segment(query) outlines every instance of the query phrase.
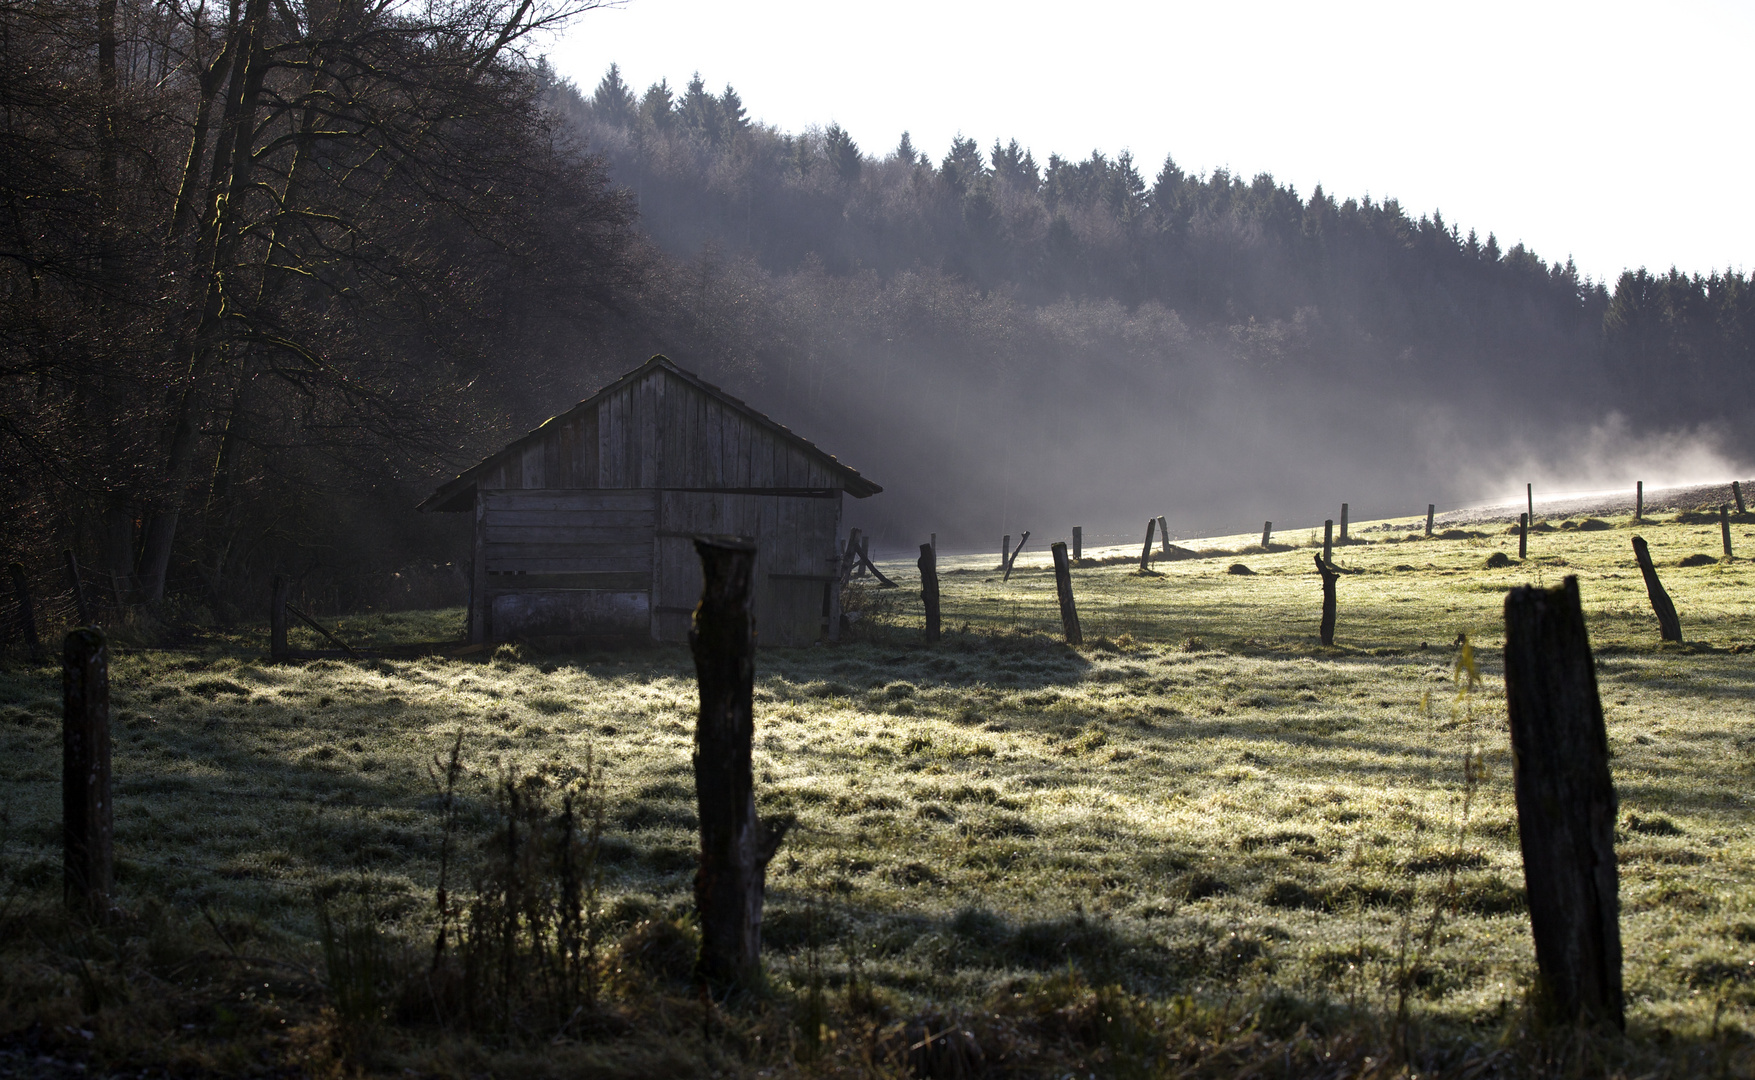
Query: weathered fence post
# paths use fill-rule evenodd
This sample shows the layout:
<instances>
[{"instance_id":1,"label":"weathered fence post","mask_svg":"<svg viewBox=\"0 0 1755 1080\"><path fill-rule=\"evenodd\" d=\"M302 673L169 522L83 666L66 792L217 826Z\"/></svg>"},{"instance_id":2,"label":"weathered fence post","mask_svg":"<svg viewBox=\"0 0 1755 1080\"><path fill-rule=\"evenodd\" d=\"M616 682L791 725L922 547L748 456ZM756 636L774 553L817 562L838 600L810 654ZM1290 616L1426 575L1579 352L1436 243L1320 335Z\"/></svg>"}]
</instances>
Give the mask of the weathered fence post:
<instances>
[{"instance_id":1,"label":"weathered fence post","mask_svg":"<svg viewBox=\"0 0 1755 1080\"><path fill-rule=\"evenodd\" d=\"M270 632L270 660L281 661L289 657L287 609L291 584L284 574L275 574L272 579L271 588Z\"/></svg>"},{"instance_id":2,"label":"weathered fence post","mask_svg":"<svg viewBox=\"0 0 1755 1080\"><path fill-rule=\"evenodd\" d=\"M760 927L765 888L765 871L789 824L760 822L756 814L752 774L753 706L752 702L756 633L751 605L756 546L748 541L723 536L694 540L703 570L703 591L689 634L699 688L699 709L693 760L701 841L695 891L701 939L695 976L711 987L754 987L760 970Z\"/></svg>"},{"instance_id":3,"label":"weathered fence post","mask_svg":"<svg viewBox=\"0 0 1755 1080\"><path fill-rule=\"evenodd\" d=\"M1322 561L1325 565L1331 561L1333 533L1333 519L1325 520Z\"/></svg>"},{"instance_id":4,"label":"weathered fence post","mask_svg":"<svg viewBox=\"0 0 1755 1080\"><path fill-rule=\"evenodd\" d=\"M1153 538L1156 526L1156 519L1149 517L1140 561L1139 572L1143 574L1149 573L1149 563Z\"/></svg>"},{"instance_id":5,"label":"weathered fence post","mask_svg":"<svg viewBox=\"0 0 1755 1080\"><path fill-rule=\"evenodd\" d=\"M44 660L44 652L38 633L24 567L20 562L13 562L10 566L10 573L19 610L20 626L28 648L30 657L33 662L40 662Z\"/></svg>"},{"instance_id":6,"label":"weathered fence post","mask_svg":"<svg viewBox=\"0 0 1755 1080\"><path fill-rule=\"evenodd\" d=\"M1746 511L1739 481L1732 480L1731 485L1731 490L1736 512L1740 515L1745 514Z\"/></svg>"},{"instance_id":7,"label":"weathered fence post","mask_svg":"<svg viewBox=\"0 0 1755 1080\"><path fill-rule=\"evenodd\" d=\"M936 571L936 554L931 544L921 545L919 558L917 563L921 577L921 592L925 615L925 636L929 643L936 643L941 637L939 583Z\"/></svg>"},{"instance_id":8,"label":"weathered fence post","mask_svg":"<svg viewBox=\"0 0 1755 1080\"><path fill-rule=\"evenodd\" d=\"M1614 835L1618 806L1609 766L1605 726L1576 579L1569 575L1557 589L1522 586L1509 592L1505 604L1504 669L1520 840L1539 977L1538 1000L1561 1024L1589 1018L1624 1028L1617 866Z\"/></svg>"},{"instance_id":9,"label":"weathered fence post","mask_svg":"<svg viewBox=\"0 0 1755 1080\"><path fill-rule=\"evenodd\" d=\"M1343 502L1341 509L1339 528L1339 541L1344 545L1348 538L1349 504Z\"/></svg>"},{"instance_id":10,"label":"weathered fence post","mask_svg":"<svg viewBox=\"0 0 1755 1080\"><path fill-rule=\"evenodd\" d=\"M1013 550L1005 568L1005 572L1002 580L1008 581L1017 559L1031 534L1027 529L1020 537L1017 545Z\"/></svg>"},{"instance_id":11,"label":"weathered fence post","mask_svg":"<svg viewBox=\"0 0 1755 1080\"><path fill-rule=\"evenodd\" d=\"M1336 621L1336 584L1340 574L1330 567L1324 559L1316 558L1316 567L1322 579L1323 596L1322 615L1320 627L1320 642L1326 646L1332 646Z\"/></svg>"},{"instance_id":12,"label":"weathered fence post","mask_svg":"<svg viewBox=\"0 0 1755 1080\"><path fill-rule=\"evenodd\" d=\"M1054 542L1051 549L1064 636L1067 643L1074 646L1082 644L1082 634L1073 596L1067 548L1065 542Z\"/></svg>"},{"instance_id":13,"label":"weathered fence post","mask_svg":"<svg viewBox=\"0 0 1755 1080\"><path fill-rule=\"evenodd\" d=\"M87 918L100 920L107 914L113 877L111 779L107 642L101 632L87 626L66 634L63 661L64 712L63 719L63 812L64 896L67 908Z\"/></svg>"},{"instance_id":14,"label":"weathered fence post","mask_svg":"<svg viewBox=\"0 0 1755 1080\"><path fill-rule=\"evenodd\" d=\"M1636 482L1636 500L1634 520L1637 523L1641 522L1643 517L1643 480Z\"/></svg>"},{"instance_id":15,"label":"weathered fence post","mask_svg":"<svg viewBox=\"0 0 1755 1080\"><path fill-rule=\"evenodd\" d=\"M862 537L855 550L853 577L858 577L862 578L868 576L867 565L868 559L869 537Z\"/></svg>"},{"instance_id":16,"label":"weathered fence post","mask_svg":"<svg viewBox=\"0 0 1755 1080\"><path fill-rule=\"evenodd\" d=\"M1002 571L1009 569L1010 561L1010 546L1011 538L1009 534L1005 534L1002 539L1002 549L1001 562L999 569Z\"/></svg>"},{"instance_id":17,"label":"weathered fence post","mask_svg":"<svg viewBox=\"0 0 1755 1080\"><path fill-rule=\"evenodd\" d=\"M1720 518L1723 556L1728 559L1733 556L1729 516L1729 507L1725 505L1720 505Z\"/></svg>"},{"instance_id":18,"label":"weathered fence post","mask_svg":"<svg viewBox=\"0 0 1755 1080\"><path fill-rule=\"evenodd\" d=\"M1160 515L1155 518L1158 528L1161 554L1167 558L1171 551L1171 543L1168 533L1168 527L1164 516Z\"/></svg>"},{"instance_id":19,"label":"weathered fence post","mask_svg":"<svg viewBox=\"0 0 1755 1080\"><path fill-rule=\"evenodd\" d=\"M1426 517L1425 530L1425 536L1430 537L1433 533L1435 510L1435 504L1429 504Z\"/></svg>"},{"instance_id":20,"label":"weathered fence post","mask_svg":"<svg viewBox=\"0 0 1755 1080\"><path fill-rule=\"evenodd\" d=\"M845 547L842 552L841 564L839 570L839 584L844 586L849 582L858 563L859 547L861 530L854 528L849 531Z\"/></svg>"},{"instance_id":21,"label":"weathered fence post","mask_svg":"<svg viewBox=\"0 0 1755 1080\"><path fill-rule=\"evenodd\" d=\"M1526 492L1528 520L1533 524L1535 520L1533 509L1533 483L1526 483Z\"/></svg>"},{"instance_id":22,"label":"weathered fence post","mask_svg":"<svg viewBox=\"0 0 1755 1080\"><path fill-rule=\"evenodd\" d=\"M1268 547L1271 541L1272 529L1272 521L1264 521L1264 525L1262 533L1261 545L1264 549Z\"/></svg>"},{"instance_id":23,"label":"weathered fence post","mask_svg":"<svg viewBox=\"0 0 1755 1080\"><path fill-rule=\"evenodd\" d=\"M1519 560L1527 560L1527 542L1530 517L1528 513L1522 513L1519 520Z\"/></svg>"},{"instance_id":24,"label":"weathered fence post","mask_svg":"<svg viewBox=\"0 0 1755 1080\"><path fill-rule=\"evenodd\" d=\"M91 626L94 622L92 613L79 572L77 560L73 550L69 548L63 551L65 567L69 583L69 588L75 603L78 620L81 626Z\"/></svg>"},{"instance_id":25,"label":"weathered fence post","mask_svg":"<svg viewBox=\"0 0 1755 1080\"><path fill-rule=\"evenodd\" d=\"M1075 561L1082 558L1082 527L1074 526L1072 530L1072 557Z\"/></svg>"},{"instance_id":26,"label":"weathered fence post","mask_svg":"<svg viewBox=\"0 0 1755 1080\"><path fill-rule=\"evenodd\" d=\"M1683 640L1676 609L1658 577L1646 542L1642 537L1634 536L1631 541L1634 552L1648 591L1648 597L1660 625L1661 640L1679 642Z\"/></svg>"}]
</instances>

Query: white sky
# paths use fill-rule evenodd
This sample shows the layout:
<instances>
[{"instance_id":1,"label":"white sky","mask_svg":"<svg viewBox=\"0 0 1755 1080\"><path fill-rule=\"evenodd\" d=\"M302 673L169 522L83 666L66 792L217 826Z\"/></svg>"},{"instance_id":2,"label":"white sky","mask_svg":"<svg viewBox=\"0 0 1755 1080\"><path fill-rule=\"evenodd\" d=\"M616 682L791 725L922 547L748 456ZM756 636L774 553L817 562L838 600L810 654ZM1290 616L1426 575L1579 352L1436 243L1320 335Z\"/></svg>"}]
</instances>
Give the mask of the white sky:
<instances>
[{"instance_id":1,"label":"white sky","mask_svg":"<svg viewBox=\"0 0 1755 1080\"><path fill-rule=\"evenodd\" d=\"M1015 137L1044 162L1051 150L1070 157L1131 149L1149 183L1167 151L1190 173L1225 166L1247 178L1265 170L1307 195L1318 182L1336 196L1396 197L1415 218L1437 207L1449 222L1497 234L1504 249L1521 240L1550 262L1573 255L1583 273L1610 279L1629 266L1702 272L1755 266L1754 148L1748 106L1755 65L1755 2L1354 2L998 2L895 0L873 5L797 0L628 0L623 7L585 14L549 51L551 63L589 93L613 60L638 92L662 76L679 90L697 69L715 91L732 82L752 116L788 131L838 121L868 153L888 152L904 130L937 161L959 131L987 146Z\"/></svg>"}]
</instances>

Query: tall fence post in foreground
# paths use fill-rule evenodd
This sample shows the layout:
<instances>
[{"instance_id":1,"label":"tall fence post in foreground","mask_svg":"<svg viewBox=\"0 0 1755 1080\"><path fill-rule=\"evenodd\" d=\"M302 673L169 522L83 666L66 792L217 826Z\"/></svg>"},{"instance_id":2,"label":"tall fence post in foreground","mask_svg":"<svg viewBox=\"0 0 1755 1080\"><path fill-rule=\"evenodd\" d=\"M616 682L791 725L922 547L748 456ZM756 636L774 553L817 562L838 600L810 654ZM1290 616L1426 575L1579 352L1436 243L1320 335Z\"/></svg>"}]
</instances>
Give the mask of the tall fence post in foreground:
<instances>
[{"instance_id":1,"label":"tall fence post in foreground","mask_svg":"<svg viewBox=\"0 0 1755 1080\"><path fill-rule=\"evenodd\" d=\"M1323 548L1321 561L1326 565L1331 561L1333 533L1333 519L1325 520Z\"/></svg>"},{"instance_id":2,"label":"tall fence post in foreground","mask_svg":"<svg viewBox=\"0 0 1755 1080\"><path fill-rule=\"evenodd\" d=\"M1020 537L1017 545L1012 551L1010 558L1007 562L1002 580L1008 581L1017 559L1031 534L1026 530Z\"/></svg>"},{"instance_id":3,"label":"tall fence post in foreground","mask_svg":"<svg viewBox=\"0 0 1755 1080\"><path fill-rule=\"evenodd\" d=\"M1722 545L1724 557L1728 559L1733 555L1729 516L1729 506L1721 505L1719 509L1721 529Z\"/></svg>"},{"instance_id":4,"label":"tall fence post in foreground","mask_svg":"<svg viewBox=\"0 0 1755 1080\"><path fill-rule=\"evenodd\" d=\"M44 652L38 633L24 567L20 562L13 562L10 566L10 573L19 610L20 624L32 661L41 663L44 659Z\"/></svg>"},{"instance_id":5,"label":"tall fence post in foreground","mask_svg":"<svg viewBox=\"0 0 1755 1080\"><path fill-rule=\"evenodd\" d=\"M1140 562L1139 570L1141 574L1149 573L1149 563L1153 538L1156 526L1156 519L1149 517Z\"/></svg>"},{"instance_id":6,"label":"tall fence post in foreground","mask_svg":"<svg viewBox=\"0 0 1755 1080\"><path fill-rule=\"evenodd\" d=\"M1082 558L1082 527L1074 526L1072 530L1072 557L1075 561Z\"/></svg>"},{"instance_id":7,"label":"tall fence post in foreground","mask_svg":"<svg viewBox=\"0 0 1755 1080\"><path fill-rule=\"evenodd\" d=\"M1642 537L1634 536L1631 541L1637 562L1647 587L1649 600L1660 625L1661 640L1681 643L1683 639L1676 610L1671 599L1662 585L1656 571L1646 542Z\"/></svg>"},{"instance_id":8,"label":"tall fence post in foreground","mask_svg":"<svg viewBox=\"0 0 1755 1080\"><path fill-rule=\"evenodd\" d=\"M106 916L113 879L111 779L107 642L100 631L87 627L69 631L64 641L63 802L64 895L67 908L83 917L96 920Z\"/></svg>"},{"instance_id":9,"label":"tall fence post in foreground","mask_svg":"<svg viewBox=\"0 0 1755 1080\"><path fill-rule=\"evenodd\" d=\"M1425 530L1425 536L1430 537L1433 533L1435 510L1435 504L1429 504L1426 517Z\"/></svg>"},{"instance_id":10,"label":"tall fence post in foreground","mask_svg":"<svg viewBox=\"0 0 1755 1080\"><path fill-rule=\"evenodd\" d=\"M69 588L75 603L78 620L81 626L91 626L94 622L92 611L81 580L77 561L74 551L69 547L63 553L65 570L68 578Z\"/></svg>"},{"instance_id":11,"label":"tall fence post in foreground","mask_svg":"<svg viewBox=\"0 0 1755 1080\"><path fill-rule=\"evenodd\" d=\"M1051 547L1058 597L1065 641L1070 645L1082 645L1082 635L1073 595L1067 549L1065 542L1055 542Z\"/></svg>"},{"instance_id":12,"label":"tall fence post in foreground","mask_svg":"<svg viewBox=\"0 0 1755 1080\"><path fill-rule=\"evenodd\" d=\"M1527 560L1527 542L1530 517L1528 513L1521 513L1519 523L1519 560Z\"/></svg>"},{"instance_id":13,"label":"tall fence post in foreground","mask_svg":"<svg viewBox=\"0 0 1755 1080\"><path fill-rule=\"evenodd\" d=\"M1168 533L1168 527L1164 516L1160 515L1155 518L1158 528L1161 553L1167 558L1171 552L1171 543Z\"/></svg>"},{"instance_id":14,"label":"tall fence post in foreground","mask_svg":"<svg viewBox=\"0 0 1755 1080\"><path fill-rule=\"evenodd\" d=\"M1343 545L1348 540L1349 504L1344 502L1341 509L1339 528L1339 540Z\"/></svg>"},{"instance_id":15,"label":"tall fence post in foreground","mask_svg":"<svg viewBox=\"0 0 1755 1080\"><path fill-rule=\"evenodd\" d=\"M1320 637L1321 645L1333 646L1336 621L1336 589L1339 573L1330 567L1324 559L1316 558L1316 567L1322 579L1323 597Z\"/></svg>"},{"instance_id":16,"label":"tall fence post in foreground","mask_svg":"<svg viewBox=\"0 0 1755 1080\"><path fill-rule=\"evenodd\" d=\"M1746 510L1739 481L1732 480L1731 489L1736 512L1740 515L1745 514Z\"/></svg>"},{"instance_id":17,"label":"tall fence post in foreground","mask_svg":"<svg viewBox=\"0 0 1755 1080\"><path fill-rule=\"evenodd\" d=\"M693 761L702 847L695 885L701 943L696 965L696 978L711 987L755 986L760 971L760 924L765 891L765 871L790 822L764 823L756 815L752 774L753 706L752 702L756 633L751 607L756 545L736 537L696 538L695 544L703 569L703 593L689 633L699 688L699 708Z\"/></svg>"},{"instance_id":18,"label":"tall fence post in foreground","mask_svg":"<svg viewBox=\"0 0 1755 1080\"><path fill-rule=\"evenodd\" d=\"M1636 500L1634 520L1637 523L1641 522L1643 517L1643 480L1636 482Z\"/></svg>"},{"instance_id":19,"label":"tall fence post in foreground","mask_svg":"<svg viewBox=\"0 0 1755 1080\"><path fill-rule=\"evenodd\" d=\"M1584 1019L1625 1027L1614 827L1619 807L1609 767L1605 726L1575 575L1555 589L1521 586L1510 591L1505 602L1504 669L1520 839L1539 978L1537 1000L1556 1021L1569 1024Z\"/></svg>"},{"instance_id":20,"label":"tall fence post in foreground","mask_svg":"<svg viewBox=\"0 0 1755 1080\"><path fill-rule=\"evenodd\" d=\"M290 582L284 574L277 574L272 577L271 590L270 633L270 656L273 661L280 661L289 657L287 609L290 591Z\"/></svg>"},{"instance_id":21,"label":"tall fence post in foreground","mask_svg":"<svg viewBox=\"0 0 1755 1080\"><path fill-rule=\"evenodd\" d=\"M936 643L941 637L939 583L936 568L936 554L931 544L921 545L918 566L921 578L921 592L925 615L925 636L928 643Z\"/></svg>"},{"instance_id":22,"label":"tall fence post in foreground","mask_svg":"<svg viewBox=\"0 0 1755 1080\"><path fill-rule=\"evenodd\" d=\"M1262 534L1261 545L1264 549L1268 547L1270 543L1272 532L1272 521L1265 521Z\"/></svg>"}]
</instances>

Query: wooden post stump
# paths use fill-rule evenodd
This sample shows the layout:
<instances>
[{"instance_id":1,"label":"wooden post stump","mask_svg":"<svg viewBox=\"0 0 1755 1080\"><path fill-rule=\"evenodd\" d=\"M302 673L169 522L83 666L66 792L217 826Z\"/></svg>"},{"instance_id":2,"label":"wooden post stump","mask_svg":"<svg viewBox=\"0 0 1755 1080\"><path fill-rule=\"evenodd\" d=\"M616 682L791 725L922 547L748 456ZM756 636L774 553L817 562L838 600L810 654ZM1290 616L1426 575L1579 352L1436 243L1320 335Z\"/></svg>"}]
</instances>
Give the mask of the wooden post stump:
<instances>
[{"instance_id":1,"label":"wooden post stump","mask_svg":"<svg viewBox=\"0 0 1755 1080\"><path fill-rule=\"evenodd\" d=\"M1520 839L1539 977L1538 1000L1553 1020L1566 1024L1588 1019L1624 1029L1622 955L1618 921L1618 872L1614 845L1617 799L1609 769L1606 733L1576 578L1569 575L1560 587L1548 590L1526 585L1512 590L1505 601L1505 679Z\"/></svg>"},{"instance_id":2,"label":"wooden post stump","mask_svg":"<svg viewBox=\"0 0 1755 1080\"><path fill-rule=\"evenodd\" d=\"M1648 591L1648 597L1660 625L1661 640L1679 642L1683 640L1677 612L1671 599L1662 585L1656 571L1646 542L1642 537L1634 536L1631 541L1634 552Z\"/></svg>"},{"instance_id":3,"label":"wooden post stump","mask_svg":"<svg viewBox=\"0 0 1755 1080\"><path fill-rule=\"evenodd\" d=\"M760 930L766 867L779 846L789 823L772 824L760 821L756 815L752 776L753 706L752 699L756 633L751 605L756 546L733 537L696 538L705 583L689 634L699 688L699 708L693 760L702 848L695 886L701 941L696 967L696 978L712 988L754 987L760 971Z\"/></svg>"},{"instance_id":4,"label":"wooden post stump","mask_svg":"<svg viewBox=\"0 0 1755 1080\"><path fill-rule=\"evenodd\" d=\"M1002 580L1008 581L1017 559L1031 534L1027 529L1020 537L1017 546L1013 549L1005 570Z\"/></svg>"},{"instance_id":5,"label":"wooden post stump","mask_svg":"<svg viewBox=\"0 0 1755 1080\"><path fill-rule=\"evenodd\" d=\"M1433 534L1435 510L1435 504L1429 504L1426 517L1425 530L1425 536L1429 537Z\"/></svg>"},{"instance_id":6,"label":"wooden post stump","mask_svg":"<svg viewBox=\"0 0 1755 1080\"><path fill-rule=\"evenodd\" d=\"M1643 520L1643 480L1636 483L1636 502L1634 520L1637 523Z\"/></svg>"},{"instance_id":7,"label":"wooden post stump","mask_svg":"<svg viewBox=\"0 0 1755 1080\"><path fill-rule=\"evenodd\" d=\"M1322 615L1320 626L1320 642L1326 646L1333 646L1336 621L1336 589L1339 573L1329 566L1325 560L1316 558L1316 567L1322 579L1323 596Z\"/></svg>"},{"instance_id":8,"label":"wooden post stump","mask_svg":"<svg viewBox=\"0 0 1755 1080\"><path fill-rule=\"evenodd\" d=\"M1334 523L1332 519L1325 520L1323 548L1321 560L1325 565L1331 561Z\"/></svg>"},{"instance_id":9,"label":"wooden post stump","mask_svg":"<svg viewBox=\"0 0 1755 1080\"><path fill-rule=\"evenodd\" d=\"M1160 515L1155 518L1158 529L1161 554L1167 558L1171 550L1171 543L1168 533L1168 527L1164 516Z\"/></svg>"},{"instance_id":10,"label":"wooden post stump","mask_svg":"<svg viewBox=\"0 0 1755 1080\"><path fill-rule=\"evenodd\" d=\"M1720 505L1720 518L1723 556L1728 559L1733 557L1732 543L1729 519L1729 507L1725 505Z\"/></svg>"},{"instance_id":11,"label":"wooden post stump","mask_svg":"<svg viewBox=\"0 0 1755 1080\"><path fill-rule=\"evenodd\" d=\"M925 636L928 643L936 643L941 637L939 583L936 571L936 554L931 544L921 545L918 565L921 577L921 592L925 615Z\"/></svg>"},{"instance_id":12,"label":"wooden post stump","mask_svg":"<svg viewBox=\"0 0 1755 1080\"><path fill-rule=\"evenodd\" d=\"M1051 547L1059 603L1065 641L1070 645L1082 645L1082 635L1073 595L1067 549L1065 542L1055 542Z\"/></svg>"},{"instance_id":13,"label":"wooden post stump","mask_svg":"<svg viewBox=\"0 0 1755 1080\"><path fill-rule=\"evenodd\" d=\"M1740 515L1745 514L1746 510L1739 481L1734 480L1731 484L1731 490L1736 513Z\"/></svg>"},{"instance_id":14,"label":"wooden post stump","mask_svg":"<svg viewBox=\"0 0 1755 1080\"><path fill-rule=\"evenodd\" d=\"M1527 547L1528 529L1530 522L1530 517L1528 513L1522 513L1519 518L1519 560L1527 560Z\"/></svg>"},{"instance_id":15,"label":"wooden post stump","mask_svg":"<svg viewBox=\"0 0 1755 1080\"><path fill-rule=\"evenodd\" d=\"M64 712L63 725L63 811L64 897L68 909L85 918L96 920L106 917L113 882L111 772L107 641L99 631L88 627L72 631L65 637L63 661Z\"/></svg>"},{"instance_id":16,"label":"wooden post stump","mask_svg":"<svg viewBox=\"0 0 1755 1080\"><path fill-rule=\"evenodd\" d=\"M289 657L287 612L291 585L287 577L281 573L272 577L271 590L270 630L271 635L270 654L272 661L282 661Z\"/></svg>"},{"instance_id":17,"label":"wooden post stump","mask_svg":"<svg viewBox=\"0 0 1755 1080\"><path fill-rule=\"evenodd\" d=\"M1261 545L1264 549L1268 547L1271 541L1272 529L1272 521L1265 521L1262 533Z\"/></svg>"},{"instance_id":18,"label":"wooden post stump","mask_svg":"<svg viewBox=\"0 0 1755 1080\"><path fill-rule=\"evenodd\" d=\"M25 570L21 563L13 562L10 566L10 573L19 610L20 627L33 662L41 662L45 659L44 652L38 633Z\"/></svg>"},{"instance_id":19,"label":"wooden post stump","mask_svg":"<svg viewBox=\"0 0 1755 1080\"><path fill-rule=\"evenodd\" d=\"M1075 561L1082 558L1082 527L1075 526L1072 530L1072 556Z\"/></svg>"},{"instance_id":20,"label":"wooden post stump","mask_svg":"<svg viewBox=\"0 0 1755 1080\"><path fill-rule=\"evenodd\" d=\"M1153 538L1157 523L1155 518L1149 518L1141 556L1139 570L1142 574L1149 573L1149 564Z\"/></svg>"},{"instance_id":21,"label":"wooden post stump","mask_svg":"<svg viewBox=\"0 0 1755 1080\"><path fill-rule=\"evenodd\" d=\"M63 551L64 564L69 585L69 590L75 603L77 616L81 626L90 626L94 624L93 613L81 580L77 561L74 551L69 547Z\"/></svg>"},{"instance_id":22,"label":"wooden post stump","mask_svg":"<svg viewBox=\"0 0 1755 1080\"><path fill-rule=\"evenodd\" d=\"M1349 504L1343 502L1341 509L1339 528L1339 541L1344 545L1348 538Z\"/></svg>"}]
</instances>

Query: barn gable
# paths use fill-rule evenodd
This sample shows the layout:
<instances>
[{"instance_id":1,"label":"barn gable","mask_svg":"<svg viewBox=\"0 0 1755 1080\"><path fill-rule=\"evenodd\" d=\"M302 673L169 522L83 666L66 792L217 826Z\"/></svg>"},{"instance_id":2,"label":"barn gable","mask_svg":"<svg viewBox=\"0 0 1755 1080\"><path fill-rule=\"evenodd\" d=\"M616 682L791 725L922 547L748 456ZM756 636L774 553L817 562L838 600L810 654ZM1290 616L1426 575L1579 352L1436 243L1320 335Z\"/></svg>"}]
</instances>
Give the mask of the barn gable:
<instances>
[{"instance_id":1,"label":"barn gable","mask_svg":"<svg viewBox=\"0 0 1755 1080\"><path fill-rule=\"evenodd\" d=\"M755 538L758 550L756 604L758 636L769 644L807 644L836 623L836 545L843 492L865 497L882 489L793 432L659 356L439 488L421 505L422 510L475 512L475 569L470 618L472 640L504 639L519 634L647 635L657 640L683 640L702 583L691 537L702 534L732 534Z\"/></svg>"}]
</instances>

